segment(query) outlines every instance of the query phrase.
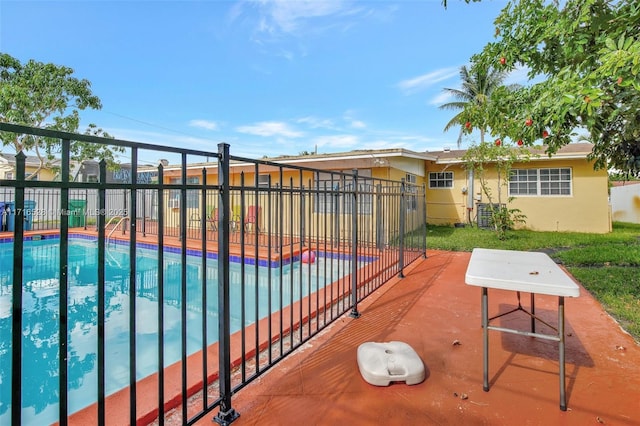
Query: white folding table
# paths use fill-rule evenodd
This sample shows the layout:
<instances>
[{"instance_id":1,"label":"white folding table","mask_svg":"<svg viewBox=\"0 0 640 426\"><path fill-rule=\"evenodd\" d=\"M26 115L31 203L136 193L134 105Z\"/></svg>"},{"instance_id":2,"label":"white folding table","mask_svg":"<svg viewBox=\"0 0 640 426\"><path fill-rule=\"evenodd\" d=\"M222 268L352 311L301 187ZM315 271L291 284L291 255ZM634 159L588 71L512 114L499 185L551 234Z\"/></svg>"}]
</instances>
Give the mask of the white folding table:
<instances>
[{"instance_id":1,"label":"white folding table","mask_svg":"<svg viewBox=\"0 0 640 426\"><path fill-rule=\"evenodd\" d=\"M557 341L559 345L560 409L566 412L565 373L564 297L579 297L579 287L546 253L474 248L466 272L465 280L467 285L482 287L481 310L483 333L483 390L489 392L488 367L488 331L493 330ZM518 300L518 307L510 311L488 318L488 288L516 291ZM558 296L558 324L555 328L535 315L535 294ZM523 311L531 317L531 332L489 325L492 320L517 311ZM556 334L535 333L535 321L539 321L556 331ZM523 308L520 299L520 292L530 293L531 297L530 312Z\"/></svg>"}]
</instances>

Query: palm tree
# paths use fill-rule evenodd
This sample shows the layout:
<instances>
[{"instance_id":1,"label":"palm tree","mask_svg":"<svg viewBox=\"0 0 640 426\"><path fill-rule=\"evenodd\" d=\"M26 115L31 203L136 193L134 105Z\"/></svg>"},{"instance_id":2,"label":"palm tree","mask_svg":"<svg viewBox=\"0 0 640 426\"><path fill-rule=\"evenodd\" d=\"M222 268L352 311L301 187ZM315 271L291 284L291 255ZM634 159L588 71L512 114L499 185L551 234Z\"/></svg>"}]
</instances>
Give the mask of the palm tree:
<instances>
[{"instance_id":1,"label":"palm tree","mask_svg":"<svg viewBox=\"0 0 640 426\"><path fill-rule=\"evenodd\" d=\"M460 126L460 131L457 143L459 149L460 147L464 129L462 123L465 107L472 105L479 106L487 104L491 97L491 93L497 88L502 86L507 75L506 71L496 69L492 67L487 68L477 65L473 65L470 70L466 66L462 66L460 70L460 76L462 83L462 89L443 88L444 92L450 94L456 101L445 103L438 108L460 110L445 126L444 131L448 131L451 127ZM481 144L484 142L484 136L487 130L485 125L476 123L480 133Z\"/></svg>"}]
</instances>

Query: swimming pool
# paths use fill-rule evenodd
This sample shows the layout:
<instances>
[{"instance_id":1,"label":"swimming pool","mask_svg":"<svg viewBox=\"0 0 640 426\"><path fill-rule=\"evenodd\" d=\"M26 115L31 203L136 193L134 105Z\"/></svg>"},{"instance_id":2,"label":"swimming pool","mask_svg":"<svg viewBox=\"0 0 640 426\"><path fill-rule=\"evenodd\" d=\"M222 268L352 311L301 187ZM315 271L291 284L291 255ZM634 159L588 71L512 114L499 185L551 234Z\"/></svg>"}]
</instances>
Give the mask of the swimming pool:
<instances>
[{"instance_id":1,"label":"swimming pool","mask_svg":"<svg viewBox=\"0 0 640 426\"><path fill-rule=\"evenodd\" d=\"M59 239L46 239L39 241L25 241L23 260L23 374L22 378L23 424L49 424L58 420L58 375ZM95 240L72 238L69 242L68 269L68 386L69 414L97 401L97 245ZM186 298L181 293L181 256L176 249L164 249L164 313L165 367L181 359L182 307L183 298L187 306L186 334L188 355L202 349L202 284L203 271L207 284L206 316L207 320L207 346L218 340L217 305L217 260L210 258L203 270L201 254L188 251L186 270L187 278ZM280 300L285 307L291 299L297 300L350 273L350 261L346 259L329 259L318 255L315 265L293 262L280 268L260 266L258 270L258 295L256 299L254 265L244 265L245 325L256 322L254 305L258 304L258 317L262 318L280 309ZM129 245L110 245L105 256L105 305L106 395L129 386ZM158 371L158 289L157 250L147 246L136 249L136 377L140 379ZM0 243L0 426L9 425L11 394L11 369L12 279L13 243ZM242 272L240 264L231 262L230 267L231 332L241 329L242 295ZM270 292L271 309L267 306Z\"/></svg>"}]
</instances>

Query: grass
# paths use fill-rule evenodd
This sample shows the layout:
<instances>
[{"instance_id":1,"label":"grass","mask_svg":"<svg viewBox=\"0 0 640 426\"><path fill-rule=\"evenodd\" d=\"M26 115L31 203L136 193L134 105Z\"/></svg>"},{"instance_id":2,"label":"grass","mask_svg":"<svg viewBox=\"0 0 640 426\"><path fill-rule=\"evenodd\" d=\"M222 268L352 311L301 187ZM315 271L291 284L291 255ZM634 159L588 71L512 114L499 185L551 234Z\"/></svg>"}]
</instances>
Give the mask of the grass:
<instances>
[{"instance_id":1,"label":"grass","mask_svg":"<svg viewBox=\"0 0 640 426\"><path fill-rule=\"evenodd\" d=\"M473 227L456 228L448 226L427 226L427 248L455 251L471 251L474 247L535 251L545 251L556 261L562 263L573 276L587 289L636 341L640 343L640 225L615 222L613 226L613 232L608 234L597 234L549 232L539 232L524 230L508 231L507 238L501 241L494 232Z\"/></svg>"}]
</instances>

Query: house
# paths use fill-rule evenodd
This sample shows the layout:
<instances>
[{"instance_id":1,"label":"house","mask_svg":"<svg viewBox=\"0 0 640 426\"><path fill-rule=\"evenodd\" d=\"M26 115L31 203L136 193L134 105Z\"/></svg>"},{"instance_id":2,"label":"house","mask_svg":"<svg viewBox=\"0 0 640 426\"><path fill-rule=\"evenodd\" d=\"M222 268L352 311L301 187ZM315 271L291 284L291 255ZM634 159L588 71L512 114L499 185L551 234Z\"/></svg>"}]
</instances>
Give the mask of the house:
<instances>
[{"instance_id":1,"label":"house","mask_svg":"<svg viewBox=\"0 0 640 426\"><path fill-rule=\"evenodd\" d=\"M592 161L587 158L594 146L589 143L570 143L551 156L547 155L543 147L529 149L531 155L529 160L513 163L511 177L507 186L502 188L502 203L513 197L507 208L520 210L526 217L526 223L520 226L537 231L606 233L611 231L611 213L608 197L608 174L606 170L595 170ZM472 176L464 166L464 149L428 153L434 158L427 161L428 178L427 199L427 222L435 224L478 222L482 217L483 209L488 201L486 195L482 193L477 176ZM495 204L498 191L496 173L489 164L487 173Z\"/></svg>"},{"instance_id":2,"label":"house","mask_svg":"<svg viewBox=\"0 0 640 426\"><path fill-rule=\"evenodd\" d=\"M531 160L513 163L511 181L503 190L502 203L512 196L508 208L519 209L526 217L526 222L521 227L538 231L569 231L595 233L611 232L611 213L608 195L608 175L606 170L595 170L588 157L594 145L587 143L571 143L552 156L546 155L543 147L530 149ZM287 156L265 159L270 162L290 166L306 167L329 171L351 173L356 169L359 177L379 179L400 180L418 186L424 186L426 193L426 223L434 224L478 223L484 219L488 201L480 189L478 178L469 173L463 160L464 150L446 150L434 152L417 152L399 148L375 150L358 150L340 153ZM321 188L329 177L309 172L298 173L289 168L281 175L276 166L265 166L258 169L257 186L282 185L287 186L290 179L294 182L304 181L307 187ZM253 164L232 163L230 174L230 185L254 186L256 172ZM217 184L217 167L215 163L189 164L187 179L189 184L201 184L203 168L207 170L209 184ZM164 169L164 183L179 183L181 178L181 166L168 164ZM180 207L178 190L169 195L168 214L177 215ZM190 213L196 212L201 203L195 191L186 199ZM496 175L489 164L488 175L494 195L498 188Z\"/></svg>"},{"instance_id":3,"label":"house","mask_svg":"<svg viewBox=\"0 0 640 426\"><path fill-rule=\"evenodd\" d=\"M27 156L25 160L25 174L30 180L51 181L55 180L58 174L56 168L60 166L60 161L57 159L52 161L39 170L40 164L40 159L36 156ZM0 153L0 179L15 179L16 175L15 176L16 171L15 167L16 163L15 154L10 154Z\"/></svg>"},{"instance_id":4,"label":"house","mask_svg":"<svg viewBox=\"0 0 640 426\"><path fill-rule=\"evenodd\" d=\"M294 234L308 223L316 223L317 233L333 232L342 238L351 238L350 227L330 221L339 221L341 212L349 212L349 191L353 182L350 176L356 169L358 173L358 185L364 193L358 202L361 231L389 235L399 231L395 229L378 230L376 216L393 207L374 202L386 194L404 178L409 192L425 184L425 154L402 149L387 149L382 150L360 150L343 153L284 156L266 159L258 167L252 162L233 161L230 167L229 183L232 188L231 201L232 206L231 217L232 227L240 225L242 198L245 206L245 217L251 217L251 208L257 209L256 220L258 229L265 229L262 225L270 221L271 226ZM207 184L218 184L217 163L198 163L187 166L187 185L202 184L203 169L207 171ZM165 211L166 222L177 223L182 207L180 190L169 190ZM202 201L198 191L188 191L185 200L190 225L197 228ZM281 199L283 212L296 211L296 215L280 222L281 212L277 211L276 202L268 201L271 194L268 188L292 188L290 195ZM424 205L413 201L418 199L409 193L407 197L406 215L413 221L420 219L420 224L424 223ZM182 167L178 165L166 165L163 172L164 184L177 184L181 182ZM205 202L208 216L216 216L217 198L213 193ZM318 173L314 169L327 171ZM299 214L306 209L307 214Z\"/></svg>"}]
</instances>

